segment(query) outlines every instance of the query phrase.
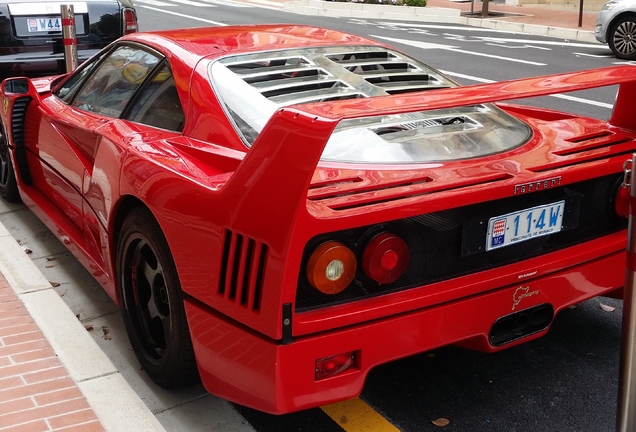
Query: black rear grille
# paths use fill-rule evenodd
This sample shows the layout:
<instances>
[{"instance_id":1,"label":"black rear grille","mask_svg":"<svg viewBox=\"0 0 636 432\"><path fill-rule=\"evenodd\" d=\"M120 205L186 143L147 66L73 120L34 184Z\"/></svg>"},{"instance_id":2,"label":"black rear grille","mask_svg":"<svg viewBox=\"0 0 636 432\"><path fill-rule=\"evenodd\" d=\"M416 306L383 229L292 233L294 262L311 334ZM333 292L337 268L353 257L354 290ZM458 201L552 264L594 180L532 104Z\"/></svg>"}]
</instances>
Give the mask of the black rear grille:
<instances>
[{"instance_id":1,"label":"black rear grille","mask_svg":"<svg viewBox=\"0 0 636 432\"><path fill-rule=\"evenodd\" d=\"M310 286L301 272L296 302L296 311L308 310L426 285L464 275L486 270L521 261L566 248L622 230L627 227L627 220L616 217L611 202L622 175L617 174L547 190L418 216L386 223L384 227L393 231L407 241L411 254L408 268L403 276L391 284L379 285L365 278L360 272L349 287L336 296L323 296ZM471 242L486 245L486 225L490 218L537 206L566 200L566 214L561 232L541 237L487 252L466 246ZM306 247L306 256L323 240L336 238L353 248L359 260L366 241L378 227L362 227L315 238Z\"/></svg>"}]
</instances>

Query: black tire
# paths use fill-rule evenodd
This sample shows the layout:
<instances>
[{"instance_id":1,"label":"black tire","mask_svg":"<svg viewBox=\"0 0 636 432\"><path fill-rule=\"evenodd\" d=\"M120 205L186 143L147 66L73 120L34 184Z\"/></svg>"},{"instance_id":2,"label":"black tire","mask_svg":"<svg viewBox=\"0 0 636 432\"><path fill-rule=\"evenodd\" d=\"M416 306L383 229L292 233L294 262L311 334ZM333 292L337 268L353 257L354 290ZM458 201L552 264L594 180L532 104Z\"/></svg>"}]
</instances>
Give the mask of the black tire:
<instances>
[{"instance_id":1,"label":"black tire","mask_svg":"<svg viewBox=\"0 0 636 432\"><path fill-rule=\"evenodd\" d=\"M20 198L16 182L15 174L12 163L7 140L4 130L0 124L0 196L7 201L12 202L20 201Z\"/></svg>"},{"instance_id":2,"label":"black tire","mask_svg":"<svg viewBox=\"0 0 636 432\"><path fill-rule=\"evenodd\" d=\"M617 58L628 60L636 60L636 17L632 16L626 16L618 20L613 24L608 36L608 43L610 48Z\"/></svg>"},{"instance_id":3,"label":"black tire","mask_svg":"<svg viewBox=\"0 0 636 432\"><path fill-rule=\"evenodd\" d=\"M174 262L165 239L158 224L149 211L139 208L131 211L122 224L117 247L117 275L122 311L125 325L132 347L142 367L154 382L165 388L179 388L198 382L198 374L184 308L183 295Z\"/></svg>"}]
</instances>

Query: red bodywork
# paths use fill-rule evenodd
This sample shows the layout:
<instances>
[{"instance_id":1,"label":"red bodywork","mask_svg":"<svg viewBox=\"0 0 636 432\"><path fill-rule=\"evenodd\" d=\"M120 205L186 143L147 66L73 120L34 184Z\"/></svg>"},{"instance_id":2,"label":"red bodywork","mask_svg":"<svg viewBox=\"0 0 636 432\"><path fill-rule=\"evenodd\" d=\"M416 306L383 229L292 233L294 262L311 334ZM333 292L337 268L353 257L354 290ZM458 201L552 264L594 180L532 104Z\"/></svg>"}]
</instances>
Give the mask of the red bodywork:
<instances>
[{"instance_id":1,"label":"red bodywork","mask_svg":"<svg viewBox=\"0 0 636 432\"><path fill-rule=\"evenodd\" d=\"M543 336L550 326L500 346L489 344L489 332L498 318L549 303L555 314L571 305L622 288L624 281L625 229L554 252L433 283L325 307L297 311L295 306L306 246L316 236L514 196L520 185L543 182L559 176L562 187L592 178L622 173L623 162L636 150L636 119L632 110L636 94L636 78L631 67L618 67L513 81L374 98L303 105L279 109L248 151L219 105L207 78L207 68L217 57L232 53L281 48L329 45L379 45L374 42L328 30L299 26L260 26L243 29L230 27L133 34L123 39L148 45L168 57L187 119L182 135L70 108L48 92L49 80L34 81L33 100L27 107L24 141L33 182L29 187L18 179L22 199L63 241L117 302L114 249L119 225L131 206L141 203L152 212L166 236L186 298L185 306L202 382L211 393L270 413L285 413L353 397L361 392L367 373L377 365L452 343L491 352ZM620 90L612 116L608 122L540 109L508 105L500 106L532 127L533 136L525 145L502 153L477 159L438 163L382 166L320 163L321 154L337 123L344 119L502 101L619 84ZM353 366L329 379L315 380L316 360L352 351L356 355ZM6 93L2 121L9 132L14 95ZM245 268L254 267L261 251L267 251L259 277ZM236 268L236 277L221 277ZM248 255L247 243L257 252ZM246 296L232 295L238 288Z\"/></svg>"}]
</instances>

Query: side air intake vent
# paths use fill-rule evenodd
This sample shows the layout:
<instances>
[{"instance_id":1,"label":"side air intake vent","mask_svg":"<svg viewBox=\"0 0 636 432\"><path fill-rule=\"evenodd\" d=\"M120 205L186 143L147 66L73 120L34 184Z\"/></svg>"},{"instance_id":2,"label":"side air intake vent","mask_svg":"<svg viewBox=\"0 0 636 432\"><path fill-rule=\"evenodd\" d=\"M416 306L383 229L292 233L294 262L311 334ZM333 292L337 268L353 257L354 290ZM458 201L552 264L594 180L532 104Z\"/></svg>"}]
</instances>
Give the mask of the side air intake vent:
<instances>
[{"instance_id":1,"label":"side air intake vent","mask_svg":"<svg viewBox=\"0 0 636 432\"><path fill-rule=\"evenodd\" d=\"M31 99L30 97L22 97L15 100L12 112L11 120L12 122L12 134L13 142L18 146L24 146L24 132L25 116L26 108Z\"/></svg>"},{"instance_id":2,"label":"side air intake vent","mask_svg":"<svg viewBox=\"0 0 636 432\"><path fill-rule=\"evenodd\" d=\"M260 312L263 279L268 253L267 245L245 236L225 229L221 271L219 282L218 293L228 300L255 312Z\"/></svg>"},{"instance_id":3,"label":"side air intake vent","mask_svg":"<svg viewBox=\"0 0 636 432\"><path fill-rule=\"evenodd\" d=\"M18 173L23 183L27 185L32 185L32 180L26 157L26 150L24 142L25 122L25 118L26 110L31 98L27 96L18 98L15 100L11 114L11 126L12 140L16 147L15 152L16 156L17 168Z\"/></svg>"}]
</instances>

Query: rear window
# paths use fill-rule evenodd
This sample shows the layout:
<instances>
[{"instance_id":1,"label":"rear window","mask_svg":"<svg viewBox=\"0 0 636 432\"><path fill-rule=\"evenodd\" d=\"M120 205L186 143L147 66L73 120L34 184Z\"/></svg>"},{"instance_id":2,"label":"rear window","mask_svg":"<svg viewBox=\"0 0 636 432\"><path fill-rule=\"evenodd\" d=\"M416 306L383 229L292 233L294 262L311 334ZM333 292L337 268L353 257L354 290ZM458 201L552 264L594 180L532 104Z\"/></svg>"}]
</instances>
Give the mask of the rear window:
<instances>
[{"instance_id":1,"label":"rear window","mask_svg":"<svg viewBox=\"0 0 636 432\"><path fill-rule=\"evenodd\" d=\"M20 38L39 37L49 37L55 35L61 36L62 30L61 7L59 3L16 3L8 5L13 24L15 35ZM88 10L85 2L72 2L75 18L77 36L85 35Z\"/></svg>"}]
</instances>

